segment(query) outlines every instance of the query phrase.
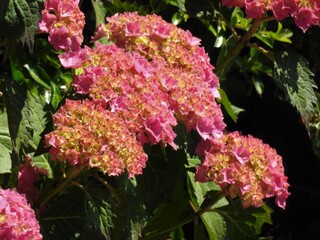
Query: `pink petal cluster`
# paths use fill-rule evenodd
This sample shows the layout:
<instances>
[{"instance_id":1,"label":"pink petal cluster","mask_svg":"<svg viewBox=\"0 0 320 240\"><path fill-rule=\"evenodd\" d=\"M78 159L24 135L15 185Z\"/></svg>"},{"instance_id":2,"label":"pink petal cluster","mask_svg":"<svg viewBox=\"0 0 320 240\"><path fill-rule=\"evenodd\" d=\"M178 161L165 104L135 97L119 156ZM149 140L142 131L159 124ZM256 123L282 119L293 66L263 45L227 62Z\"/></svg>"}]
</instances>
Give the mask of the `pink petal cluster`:
<instances>
[{"instance_id":1,"label":"pink petal cluster","mask_svg":"<svg viewBox=\"0 0 320 240\"><path fill-rule=\"evenodd\" d=\"M45 145L51 147L50 152L54 160L61 161L66 161L73 165L96 168L111 176L120 175L126 168L130 177L142 173L142 168L144 168L147 159L147 155L143 151L141 144L137 141L134 135L130 133L123 119L110 111L106 110L99 106L88 100L78 101L67 100L64 106L61 107L54 117L56 129L45 136Z\"/></svg>"},{"instance_id":2,"label":"pink petal cluster","mask_svg":"<svg viewBox=\"0 0 320 240\"><path fill-rule=\"evenodd\" d=\"M261 18L267 11L271 10L276 18L276 19L281 20L287 17L292 16L297 26L301 28L304 32L313 25L320 25L320 0L222 0L222 4L228 7L245 7L248 18Z\"/></svg>"},{"instance_id":3,"label":"pink petal cluster","mask_svg":"<svg viewBox=\"0 0 320 240\"><path fill-rule=\"evenodd\" d=\"M44 3L44 9L42 12L42 19L39 24L40 30L49 34L49 41L53 46L56 50L75 51L79 50L83 39L82 31L85 23L84 18L84 14L80 10L78 6L80 0L46 0Z\"/></svg>"},{"instance_id":4,"label":"pink petal cluster","mask_svg":"<svg viewBox=\"0 0 320 240\"><path fill-rule=\"evenodd\" d=\"M241 135L237 132L233 132L225 135L221 138L212 142L202 142L198 147L197 152L204 157L203 164L197 167L196 178L199 181L204 182L212 180L220 186L227 196L232 198L240 197L244 208L251 206L258 207L262 205L264 198L275 197L276 204L281 208L285 208L286 200L289 195L287 178L284 174L284 169L282 163L282 158L277 154L275 150L268 145L250 135L246 137Z\"/></svg>"},{"instance_id":5,"label":"pink petal cluster","mask_svg":"<svg viewBox=\"0 0 320 240\"><path fill-rule=\"evenodd\" d=\"M160 70L156 63L148 61L137 53L132 54L122 49L117 47L113 44L106 46L98 43L95 48L84 48L81 53L74 54L74 58L79 60L70 61L81 70L81 74L77 75L73 82L77 92L83 94L88 94L90 98L93 102L114 113L124 120L130 132L137 135L139 140L142 144L147 143L156 144L161 142L166 145L167 143L175 148L174 139L176 135L171 128L177 124L174 113L170 108L168 94L161 89L155 73ZM69 54L60 56L62 63L66 63L71 56ZM78 58L78 55L83 57ZM65 64L66 67L70 66Z\"/></svg>"},{"instance_id":6,"label":"pink petal cluster","mask_svg":"<svg viewBox=\"0 0 320 240\"><path fill-rule=\"evenodd\" d=\"M213 139L221 136L225 127L220 107L215 101L215 97L219 96L217 89L218 81L217 77L213 72L214 67L210 64L210 60L203 48L199 46L200 39L193 37L190 32L181 29L164 21L161 17L156 15L140 16L136 13L123 13L107 18L108 23L104 26L100 25L93 39L96 40L100 37L105 36L116 44L119 48L123 48L127 51L134 52L145 58L154 65L159 66L154 71L162 90L168 95L170 107L174 112L177 120L182 122L186 125L187 130L196 129L204 139Z\"/></svg>"},{"instance_id":7,"label":"pink petal cluster","mask_svg":"<svg viewBox=\"0 0 320 240\"><path fill-rule=\"evenodd\" d=\"M203 139L197 150L199 154L204 156L204 162L198 169L196 176L199 181L215 180L230 197L241 196L244 207L262 205L262 198L276 196L276 203L284 208L286 199L289 194L287 190L288 184L284 175L281 159L273 149L252 137L243 137L236 133L223 135L225 125L220 107L214 99L219 96L217 89L219 81L213 72L214 68L203 48L199 46L200 40L192 36L190 32L182 30L166 22L156 15L140 16L136 13L124 13L108 18L108 24L100 24L97 28L93 42L104 36L115 43L107 46L98 43L92 48L86 47L71 51L67 50L58 57L64 67L77 69L73 84L79 94L87 95L88 99L83 101L67 101L54 116L56 130L46 135L45 144L49 147L54 160L67 161L71 164L96 168L112 176L118 175L127 170L130 177L141 174L148 158L142 147L144 143L156 144L160 142L164 145L168 144L175 148L173 127L179 122L183 123L188 131L195 129Z\"/></svg>"},{"instance_id":8,"label":"pink petal cluster","mask_svg":"<svg viewBox=\"0 0 320 240\"><path fill-rule=\"evenodd\" d=\"M0 239L5 240L11 240L15 239L22 240L41 240L42 236L40 233L40 228L34 212L28 203L24 195L20 194L13 190L9 189L5 190L0 188Z\"/></svg>"},{"instance_id":9,"label":"pink petal cluster","mask_svg":"<svg viewBox=\"0 0 320 240\"><path fill-rule=\"evenodd\" d=\"M118 25L115 33L120 31L121 26L125 33L124 38L131 38L131 43L119 44L116 38L109 38L116 43L107 46L97 43L94 48L85 47L74 51L67 51L59 56L61 62L64 67L76 69L76 75L73 82L77 92L88 96L92 107L102 110L106 114L118 117L120 122L124 124L123 131L127 131L138 140L137 144L140 148L144 143L156 144L160 142L165 145L169 144L175 149L174 139L176 135L172 129L179 121L185 124L187 130L196 129L203 139L214 139L222 136L225 125L220 107L216 102L218 79L212 72L213 68L208 57L203 48L198 47L200 40L192 36L190 32L184 31L154 15L141 17L135 13L124 13L113 18L123 18L124 24ZM94 167L99 163L92 164L92 156L99 156L103 153L90 150L85 154L85 158L81 159L83 148L78 149L76 145L80 139L73 139L78 134L69 134L68 127L60 123L63 115L71 115L62 109L56 114L55 119L56 130L46 136L46 144L51 147L50 152L56 160L66 160L71 164L83 165ZM131 176L141 173L141 169L145 164L145 158L140 156L137 162L136 171L131 171L125 163L119 166L120 162L124 163L125 159L117 162L115 157L113 168L102 162L98 168L110 175L118 175L126 168ZM94 39L106 36L111 28L108 24L98 26ZM78 131L72 126L72 131L79 133L84 132L80 124L76 124ZM90 128L85 134L91 137L95 135ZM117 134L109 137L116 137L121 134L117 131ZM58 135L63 133L69 136ZM89 100L84 103L89 105Z\"/></svg>"},{"instance_id":10,"label":"pink petal cluster","mask_svg":"<svg viewBox=\"0 0 320 240\"><path fill-rule=\"evenodd\" d=\"M34 184L40 180L40 177L39 172L37 168L31 165L31 163L20 164L20 169L18 175L18 180L17 191L22 194L25 194L27 199L31 206L33 206L34 202L37 200L40 195L40 191L39 190Z\"/></svg>"},{"instance_id":11,"label":"pink petal cluster","mask_svg":"<svg viewBox=\"0 0 320 240\"><path fill-rule=\"evenodd\" d=\"M97 31L96 35L102 35L107 36L109 40L113 41L118 47L123 48L127 50L136 52L143 56L148 60L152 60L160 57L167 63L169 68L182 68L186 71L196 71L201 73L202 81L206 82L211 89L217 88L218 82L218 77L211 71L215 68L210 64L210 60L203 48L199 46L201 40L193 36L190 32L179 28L163 20L160 16L154 15L140 16L136 13L125 13L121 14L117 14L111 17L107 18L108 23L103 28L105 33L101 34L101 31Z\"/></svg>"}]
</instances>

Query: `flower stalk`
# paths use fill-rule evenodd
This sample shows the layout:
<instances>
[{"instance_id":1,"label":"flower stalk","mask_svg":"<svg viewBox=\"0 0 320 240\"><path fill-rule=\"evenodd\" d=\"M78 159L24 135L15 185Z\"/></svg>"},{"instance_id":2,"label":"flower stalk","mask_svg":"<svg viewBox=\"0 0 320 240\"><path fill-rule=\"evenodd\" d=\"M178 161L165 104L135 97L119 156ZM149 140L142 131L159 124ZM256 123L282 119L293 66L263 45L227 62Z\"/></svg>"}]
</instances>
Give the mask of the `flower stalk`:
<instances>
[{"instance_id":1,"label":"flower stalk","mask_svg":"<svg viewBox=\"0 0 320 240\"><path fill-rule=\"evenodd\" d=\"M67 174L66 178L56 187L52 189L53 188L49 188L49 191L45 193L40 197L36 203L36 205L40 207L44 205L51 199L55 196L63 191L69 184L83 169L83 167L72 167Z\"/></svg>"},{"instance_id":2,"label":"flower stalk","mask_svg":"<svg viewBox=\"0 0 320 240\"><path fill-rule=\"evenodd\" d=\"M247 42L249 42L262 23L273 20L275 19L274 15L269 17L262 18L258 19L255 19L250 28L239 40L236 45L235 45L221 62L216 66L215 71L218 76L220 76L223 69L224 68L230 64L239 54L241 50L245 47ZM220 83L222 80L222 78L220 78Z\"/></svg>"}]
</instances>

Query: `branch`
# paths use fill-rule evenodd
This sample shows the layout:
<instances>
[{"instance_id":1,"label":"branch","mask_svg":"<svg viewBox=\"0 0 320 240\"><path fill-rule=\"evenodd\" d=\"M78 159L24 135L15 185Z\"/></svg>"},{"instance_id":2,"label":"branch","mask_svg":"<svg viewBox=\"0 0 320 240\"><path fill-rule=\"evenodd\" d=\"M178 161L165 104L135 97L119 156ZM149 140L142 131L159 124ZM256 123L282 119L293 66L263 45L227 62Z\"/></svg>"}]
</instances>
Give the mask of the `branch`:
<instances>
[{"instance_id":1,"label":"branch","mask_svg":"<svg viewBox=\"0 0 320 240\"><path fill-rule=\"evenodd\" d=\"M242 36L238 42L231 50L221 62L216 66L215 71L218 76L222 69L232 62L238 55L242 49L243 48L245 47L246 43L250 40L257 30L262 23L273 20L276 18L274 16L270 16L272 17L269 17L257 19L253 22L249 30Z\"/></svg>"}]
</instances>

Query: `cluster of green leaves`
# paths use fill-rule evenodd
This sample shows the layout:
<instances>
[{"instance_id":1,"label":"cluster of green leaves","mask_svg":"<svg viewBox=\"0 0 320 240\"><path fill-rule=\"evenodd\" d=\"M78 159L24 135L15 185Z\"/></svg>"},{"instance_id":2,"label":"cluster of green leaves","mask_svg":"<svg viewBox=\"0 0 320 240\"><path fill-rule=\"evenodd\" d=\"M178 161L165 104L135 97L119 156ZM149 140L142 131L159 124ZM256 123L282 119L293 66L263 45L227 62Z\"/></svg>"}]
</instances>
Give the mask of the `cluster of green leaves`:
<instances>
[{"instance_id":1,"label":"cluster of green leaves","mask_svg":"<svg viewBox=\"0 0 320 240\"><path fill-rule=\"evenodd\" d=\"M47 201L47 209L39 217L44 239L165 239L169 237L173 239L258 239L264 224L271 224L271 209L266 205L260 208L242 209L240 202L224 198L218 186L213 183L199 183L194 180L195 164L199 164L200 160L194 157L192 143L198 141L180 129L181 147L177 152L157 146L146 148L149 158L144 174L128 180L126 175L113 178L101 175L94 170L85 170L75 178L65 181L69 168L61 163L53 163L43 145L43 135L52 130L52 115L63 102L66 97L73 97L71 88L72 72L62 69L57 57L58 53L48 44L46 37L36 32L43 0L9 0L0 2L0 48L2 49L0 75L0 155L0 183L2 187L15 187L19 166L27 156L31 157L34 165L47 171L48 175L43 177L40 187L44 199L61 186L61 191ZM241 8L227 9L222 7L220 1L153 0L149 1L92 0L81 2L90 6L84 10L87 17L94 20L94 26L105 21L105 17L119 12L130 11L137 11L142 14L158 13L185 27L194 20L206 29L205 34L210 34L215 40L209 43L204 41L204 46L212 45L214 54L212 60L221 81L221 103L232 120L236 122L241 109L232 105L228 98L228 84L234 84L239 73L253 86L243 91L255 90L262 97L266 79L274 81L291 104L295 106L307 124L310 116L320 112L316 107L320 99L315 92L315 84L306 59L296 53L288 51L280 51L274 46L278 43L290 44L292 33L280 24L273 26L267 21L258 24L246 18ZM312 126L316 129L315 134L320 132L319 121L315 120ZM185 138L190 145L185 147ZM240 41L246 37L246 41Z\"/></svg>"},{"instance_id":2,"label":"cluster of green leaves","mask_svg":"<svg viewBox=\"0 0 320 240\"><path fill-rule=\"evenodd\" d=\"M9 0L5 1L0 1L0 29L2 29L0 35L1 45L5 45L6 47L7 56L9 56L16 53L16 48L21 46L19 44L26 45L31 53L32 52L34 43L34 39L35 33L38 28L38 23L40 16L40 10L43 0Z\"/></svg>"}]
</instances>

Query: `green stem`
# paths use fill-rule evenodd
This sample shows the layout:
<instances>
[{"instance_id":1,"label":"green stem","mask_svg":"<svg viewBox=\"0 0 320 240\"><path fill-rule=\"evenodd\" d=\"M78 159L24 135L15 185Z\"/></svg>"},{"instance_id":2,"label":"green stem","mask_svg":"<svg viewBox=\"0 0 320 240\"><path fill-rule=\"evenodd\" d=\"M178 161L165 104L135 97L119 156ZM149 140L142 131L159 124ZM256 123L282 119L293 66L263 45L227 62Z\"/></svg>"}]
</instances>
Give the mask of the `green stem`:
<instances>
[{"instance_id":1,"label":"green stem","mask_svg":"<svg viewBox=\"0 0 320 240\"><path fill-rule=\"evenodd\" d=\"M41 206L45 204L53 197L64 190L71 181L80 173L83 168L84 167L74 167L67 173L67 177L56 187L50 190L40 197L36 203L37 206Z\"/></svg>"},{"instance_id":2,"label":"green stem","mask_svg":"<svg viewBox=\"0 0 320 240\"><path fill-rule=\"evenodd\" d=\"M150 235L144 236L143 235L143 240L152 239L165 233L171 232L176 229L185 225L192 222L192 221L196 221L198 217L199 217L206 212L211 212L212 210L212 206L216 203L222 198L224 197L224 194L222 192L218 197L216 201L201 209L194 213L193 215L189 216L182 220L180 222L173 225L168 228L164 229L153 234L151 233ZM194 206L191 204L193 209Z\"/></svg>"},{"instance_id":3,"label":"green stem","mask_svg":"<svg viewBox=\"0 0 320 240\"><path fill-rule=\"evenodd\" d=\"M244 45L251 48L255 48L256 49L263 54L268 57L269 60L273 62L274 58L273 54L262 47L256 44L250 43L248 42Z\"/></svg>"},{"instance_id":4,"label":"green stem","mask_svg":"<svg viewBox=\"0 0 320 240\"><path fill-rule=\"evenodd\" d=\"M185 225L193 221L194 221L195 216L189 216L178 223L173 225L170 227L157 232L153 234L152 233L149 235L145 236L144 235L142 239L145 240L149 239L153 239L158 236L162 235L162 234L171 232L176 229Z\"/></svg>"},{"instance_id":5,"label":"green stem","mask_svg":"<svg viewBox=\"0 0 320 240\"><path fill-rule=\"evenodd\" d=\"M261 24L268 21L274 20L275 18L276 17L273 16L269 17L257 19L253 22L249 30L240 38L238 42L224 58L220 63L216 66L215 71L218 77L222 70L222 69L232 62L238 55L243 48L244 48L246 44L252 37L258 29Z\"/></svg>"},{"instance_id":6,"label":"green stem","mask_svg":"<svg viewBox=\"0 0 320 240\"><path fill-rule=\"evenodd\" d=\"M122 203L120 196L119 196L117 191L106 181L97 174L94 174L94 178L98 181L111 192L111 193L115 198L119 205L121 205L121 201Z\"/></svg>"},{"instance_id":7,"label":"green stem","mask_svg":"<svg viewBox=\"0 0 320 240\"><path fill-rule=\"evenodd\" d=\"M237 32L230 22L226 19L224 15L219 12L218 12L220 19L224 22L231 32L234 37L239 40L240 38Z\"/></svg>"}]
</instances>

